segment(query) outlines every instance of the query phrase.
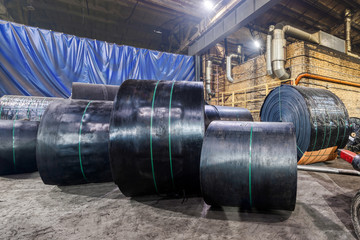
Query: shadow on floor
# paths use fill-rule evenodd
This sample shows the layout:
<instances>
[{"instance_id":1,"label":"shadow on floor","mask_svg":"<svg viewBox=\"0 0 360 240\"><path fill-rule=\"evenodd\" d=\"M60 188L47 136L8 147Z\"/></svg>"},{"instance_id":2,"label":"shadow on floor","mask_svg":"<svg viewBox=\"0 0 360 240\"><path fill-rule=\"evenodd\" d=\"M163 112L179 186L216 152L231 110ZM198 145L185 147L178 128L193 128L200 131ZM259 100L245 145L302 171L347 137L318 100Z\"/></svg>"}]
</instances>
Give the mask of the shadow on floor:
<instances>
[{"instance_id":1,"label":"shadow on floor","mask_svg":"<svg viewBox=\"0 0 360 240\"><path fill-rule=\"evenodd\" d=\"M341 194L334 196L325 196L325 199L329 206L337 216L338 218L344 225L352 234L355 238L357 237L351 220L351 211L350 213L352 199L355 195L357 191L353 191L355 192L349 196L349 194Z\"/></svg>"},{"instance_id":2,"label":"shadow on floor","mask_svg":"<svg viewBox=\"0 0 360 240\"><path fill-rule=\"evenodd\" d=\"M292 212L288 211L273 210L271 211L259 211L255 210L249 211L243 211L236 207L212 207L206 204L201 197L197 197L189 198L185 200L181 199L160 199L156 200L152 197L137 197L131 199L131 200L156 208L174 212L178 212L186 215L190 217L203 218L220 220L229 221L227 220L234 221L259 222L266 223L273 223L282 222L286 220L290 217Z\"/></svg>"},{"instance_id":3,"label":"shadow on floor","mask_svg":"<svg viewBox=\"0 0 360 240\"><path fill-rule=\"evenodd\" d=\"M31 173L25 173L21 174L5 175L0 177L14 180L19 180L32 179L36 179L40 177L39 172L35 172Z\"/></svg>"},{"instance_id":4,"label":"shadow on floor","mask_svg":"<svg viewBox=\"0 0 360 240\"><path fill-rule=\"evenodd\" d=\"M120 191L118 187L112 182L109 182L105 183L93 183L77 185L67 186L57 186L63 193L75 195L80 195L84 196L100 198L117 199L125 198L125 197Z\"/></svg>"}]
</instances>

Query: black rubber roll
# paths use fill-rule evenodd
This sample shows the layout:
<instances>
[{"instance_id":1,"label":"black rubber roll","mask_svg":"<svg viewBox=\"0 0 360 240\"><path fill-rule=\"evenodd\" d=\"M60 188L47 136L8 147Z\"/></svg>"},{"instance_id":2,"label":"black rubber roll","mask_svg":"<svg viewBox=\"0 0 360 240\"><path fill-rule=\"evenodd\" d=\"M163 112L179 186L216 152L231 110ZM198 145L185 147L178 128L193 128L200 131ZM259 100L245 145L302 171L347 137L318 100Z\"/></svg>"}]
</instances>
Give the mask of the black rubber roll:
<instances>
[{"instance_id":1,"label":"black rubber roll","mask_svg":"<svg viewBox=\"0 0 360 240\"><path fill-rule=\"evenodd\" d=\"M119 89L119 86L112 85L96 84L83 83L77 82L73 82L72 85L72 93L71 98L73 99L94 100L100 100L113 101Z\"/></svg>"},{"instance_id":2,"label":"black rubber roll","mask_svg":"<svg viewBox=\"0 0 360 240\"><path fill-rule=\"evenodd\" d=\"M351 218L356 235L359 240L360 238L360 191L358 191L354 197L353 197L351 205Z\"/></svg>"},{"instance_id":3,"label":"black rubber roll","mask_svg":"<svg viewBox=\"0 0 360 240\"><path fill-rule=\"evenodd\" d=\"M108 101L97 101L75 100L67 99L51 103L45 112L41 121L39 128L36 151L38 168L41 178L45 184L56 185L66 185L112 181L108 152L109 123L112 106L112 102Z\"/></svg>"},{"instance_id":4,"label":"black rubber roll","mask_svg":"<svg viewBox=\"0 0 360 240\"><path fill-rule=\"evenodd\" d=\"M200 155L202 142L204 134L204 105L203 86L201 82L133 80L127 80L121 86L114 104L110 127L110 159L113 177L115 182L126 196L133 196L151 194L200 194L199 173Z\"/></svg>"},{"instance_id":5,"label":"black rubber roll","mask_svg":"<svg viewBox=\"0 0 360 240\"><path fill-rule=\"evenodd\" d=\"M25 173L37 171L36 158L36 142L38 126L38 122L33 121L13 120L0 120L0 175L4 175L21 173Z\"/></svg>"},{"instance_id":6,"label":"black rubber roll","mask_svg":"<svg viewBox=\"0 0 360 240\"><path fill-rule=\"evenodd\" d=\"M315 151L335 146L342 149L346 144L350 132L348 112L343 103L337 96L328 90L286 85L283 85L272 90L266 98L262 106L260 114L261 121L268 122L291 122L295 125L296 133L298 158L299 160L306 151Z\"/></svg>"},{"instance_id":7,"label":"black rubber roll","mask_svg":"<svg viewBox=\"0 0 360 240\"><path fill-rule=\"evenodd\" d=\"M349 121L351 132L349 136L349 138L347 142L346 148L351 151L356 152L360 152L360 118L355 117L351 117L350 119L349 117Z\"/></svg>"},{"instance_id":8,"label":"black rubber roll","mask_svg":"<svg viewBox=\"0 0 360 240\"><path fill-rule=\"evenodd\" d=\"M253 121L253 118L249 110L245 108L235 107L222 106L212 105L205 105L205 123L206 129L212 121L218 120L227 121Z\"/></svg>"},{"instance_id":9,"label":"black rubber roll","mask_svg":"<svg viewBox=\"0 0 360 240\"><path fill-rule=\"evenodd\" d=\"M294 210L296 200L297 178L297 166L296 149L295 130L292 123L272 123L250 122L226 121L214 121L209 125L204 138L201 155L200 172L201 189L205 202L210 205L223 206L232 206L239 207L243 209L253 208L262 209L271 209Z\"/></svg>"},{"instance_id":10,"label":"black rubber roll","mask_svg":"<svg viewBox=\"0 0 360 240\"><path fill-rule=\"evenodd\" d=\"M25 119L32 121L40 121L43 114L49 104L54 101L61 100L61 98L40 97L34 96L25 96L9 95L5 95L0 98L0 119L4 120Z\"/></svg>"}]
</instances>

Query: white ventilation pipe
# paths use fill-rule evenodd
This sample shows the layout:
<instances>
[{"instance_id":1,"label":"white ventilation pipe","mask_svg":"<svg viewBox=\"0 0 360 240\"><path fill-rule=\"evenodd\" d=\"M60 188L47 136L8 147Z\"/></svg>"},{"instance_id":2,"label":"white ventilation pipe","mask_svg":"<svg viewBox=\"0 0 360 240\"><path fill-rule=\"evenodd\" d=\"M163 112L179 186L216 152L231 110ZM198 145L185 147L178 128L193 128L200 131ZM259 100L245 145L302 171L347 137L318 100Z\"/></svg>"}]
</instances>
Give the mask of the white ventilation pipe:
<instances>
[{"instance_id":1,"label":"white ventilation pipe","mask_svg":"<svg viewBox=\"0 0 360 240\"><path fill-rule=\"evenodd\" d=\"M350 10L348 9L346 9L345 12L345 29L346 47L346 53L352 52L351 51L351 29L352 15Z\"/></svg>"},{"instance_id":2,"label":"white ventilation pipe","mask_svg":"<svg viewBox=\"0 0 360 240\"><path fill-rule=\"evenodd\" d=\"M206 93L211 96L215 95L214 94L211 90L211 82L212 66L212 61L208 60L207 62L206 60L205 75L205 83Z\"/></svg>"},{"instance_id":3,"label":"white ventilation pipe","mask_svg":"<svg viewBox=\"0 0 360 240\"><path fill-rule=\"evenodd\" d=\"M238 57L238 55L236 54L232 54L226 57L226 75L229 82L233 83L234 81L234 79L232 77L232 70L231 59L234 57Z\"/></svg>"},{"instance_id":4,"label":"white ventilation pipe","mask_svg":"<svg viewBox=\"0 0 360 240\"><path fill-rule=\"evenodd\" d=\"M272 70L277 78L281 80L290 78L290 73L285 69L286 53L286 43L285 34L303 40L319 44L320 43L319 38L319 33L311 34L291 26L287 25L277 24L273 32L273 37L272 41L271 54Z\"/></svg>"},{"instance_id":5,"label":"white ventilation pipe","mask_svg":"<svg viewBox=\"0 0 360 240\"><path fill-rule=\"evenodd\" d=\"M267 36L266 47L266 70L268 75L273 76L272 65L272 49L271 51L272 45L272 33L275 27L274 25L270 25L269 27L269 31Z\"/></svg>"}]
</instances>

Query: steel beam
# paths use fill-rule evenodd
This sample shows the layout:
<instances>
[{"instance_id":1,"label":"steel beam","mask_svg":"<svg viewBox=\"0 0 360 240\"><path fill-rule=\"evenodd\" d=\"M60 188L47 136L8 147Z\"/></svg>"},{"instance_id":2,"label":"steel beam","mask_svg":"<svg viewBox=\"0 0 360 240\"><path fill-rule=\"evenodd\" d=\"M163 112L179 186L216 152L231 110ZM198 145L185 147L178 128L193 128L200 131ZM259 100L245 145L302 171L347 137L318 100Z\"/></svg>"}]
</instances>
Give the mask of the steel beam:
<instances>
[{"instance_id":1,"label":"steel beam","mask_svg":"<svg viewBox=\"0 0 360 240\"><path fill-rule=\"evenodd\" d=\"M216 23L212 25L212 27L203 33L189 46L188 53L190 55L194 55L199 54L205 51L218 42L222 40L231 34L252 21L271 8L275 5L281 1L279 0L244 0L241 4L234 8L230 10L228 14Z\"/></svg>"}]
</instances>

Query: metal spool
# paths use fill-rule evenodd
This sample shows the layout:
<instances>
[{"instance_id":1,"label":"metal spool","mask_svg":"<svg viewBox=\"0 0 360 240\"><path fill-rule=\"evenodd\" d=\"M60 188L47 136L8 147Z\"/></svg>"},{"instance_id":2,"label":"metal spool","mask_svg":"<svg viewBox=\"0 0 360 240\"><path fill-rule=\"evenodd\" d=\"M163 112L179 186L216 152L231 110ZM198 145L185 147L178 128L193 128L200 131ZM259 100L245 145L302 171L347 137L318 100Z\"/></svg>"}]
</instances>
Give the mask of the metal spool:
<instances>
[{"instance_id":1,"label":"metal spool","mask_svg":"<svg viewBox=\"0 0 360 240\"><path fill-rule=\"evenodd\" d=\"M112 85L96 84L92 84L76 82L72 82L72 93L71 98L73 99L94 100L99 100L114 101L116 95L119 89L119 86Z\"/></svg>"},{"instance_id":2,"label":"metal spool","mask_svg":"<svg viewBox=\"0 0 360 240\"><path fill-rule=\"evenodd\" d=\"M38 122L32 121L8 120L0 120L0 175L4 175L21 173L25 173L37 171L36 158L36 142L38 126Z\"/></svg>"},{"instance_id":3,"label":"metal spool","mask_svg":"<svg viewBox=\"0 0 360 240\"><path fill-rule=\"evenodd\" d=\"M206 129L212 121L218 120L227 121L253 121L253 118L249 110L245 108L235 107L220 106L214 105L205 105L205 123Z\"/></svg>"},{"instance_id":4,"label":"metal spool","mask_svg":"<svg viewBox=\"0 0 360 240\"><path fill-rule=\"evenodd\" d=\"M348 137L351 131L349 124L349 120L348 113L342 101L336 95L329 91L324 89L318 89L285 85L273 89L266 98L262 106L260 114L262 122L292 122L296 128L297 151L298 158L299 160L306 151L315 151L336 146L341 149L346 145Z\"/></svg>"},{"instance_id":5,"label":"metal spool","mask_svg":"<svg viewBox=\"0 0 360 240\"><path fill-rule=\"evenodd\" d=\"M271 123L227 121L214 121L209 125L204 138L201 155L200 174L201 189L205 202L210 205L225 206L233 206L243 208L272 209L293 210L296 202L297 176L296 142L295 137L295 131L292 123Z\"/></svg>"},{"instance_id":6,"label":"metal spool","mask_svg":"<svg viewBox=\"0 0 360 240\"><path fill-rule=\"evenodd\" d=\"M112 181L108 152L109 124L112 107L112 102L104 101L97 101L75 100L67 99L51 103L45 112L39 127L37 146L36 152L37 156L37 162L40 175L45 184L58 185L65 185Z\"/></svg>"},{"instance_id":7,"label":"metal spool","mask_svg":"<svg viewBox=\"0 0 360 240\"><path fill-rule=\"evenodd\" d=\"M132 196L150 194L195 194L200 193L199 174L199 167L201 147L204 134L204 105L203 86L201 82L132 80L127 80L121 86L114 104L110 127L110 159L113 179L125 196Z\"/></svg>"},{"instance_id":8,"label":"metal spool","mask_svg":"<svg viewBox=\"0 0 360 240\"><path fill-rule=\"evenodd\" d=\"M32 121L40 121L43 114L49 104L54 101L61 100L61 98L38 97L34 96L23 96L9 95L5 95L0 98L0 119L5 120L25 119Z\"/></svg>"}]
</instances>

